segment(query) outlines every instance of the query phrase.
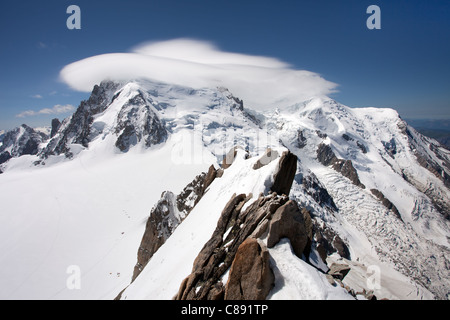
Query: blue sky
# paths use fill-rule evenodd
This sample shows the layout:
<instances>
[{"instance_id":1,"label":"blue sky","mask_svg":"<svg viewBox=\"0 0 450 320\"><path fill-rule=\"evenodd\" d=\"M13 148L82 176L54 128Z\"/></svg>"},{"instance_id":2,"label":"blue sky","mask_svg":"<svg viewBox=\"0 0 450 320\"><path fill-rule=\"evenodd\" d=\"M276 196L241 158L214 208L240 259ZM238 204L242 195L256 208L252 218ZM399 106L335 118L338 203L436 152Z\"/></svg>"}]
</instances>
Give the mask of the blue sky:
<instances>
[{"instance_id":1,"label":"blue sky","mask_svg":"<svg viewBox=\"0 0 450 320\"><path fill-rule=\"evenodd\" d=\"M88 93L75 91L59 79L59 73L66 65L85 58L106 53L127 52L143 42L167 40L184 37L214 42L222 51L273 57L290 64L293 68L316 72L326 79L339 85L338 92L331 95L335 100L352 107L391 107L397 109L403 118L450 118L450 1L400 0L381 1L347 0L272 1L260 0L193 0L107 1L61 0L27 1L2 1L0 15L0 129L8 129L24 123L34 126L48 125L53 117L63 118L70 115L68 104L77 107L80 101L89 97ZM366 28L367 8L371 3L381 7L381 30L370 30ZM81 8L81 30L67 30L67 6L75 4Z\"/></svg>"}]
</instances>

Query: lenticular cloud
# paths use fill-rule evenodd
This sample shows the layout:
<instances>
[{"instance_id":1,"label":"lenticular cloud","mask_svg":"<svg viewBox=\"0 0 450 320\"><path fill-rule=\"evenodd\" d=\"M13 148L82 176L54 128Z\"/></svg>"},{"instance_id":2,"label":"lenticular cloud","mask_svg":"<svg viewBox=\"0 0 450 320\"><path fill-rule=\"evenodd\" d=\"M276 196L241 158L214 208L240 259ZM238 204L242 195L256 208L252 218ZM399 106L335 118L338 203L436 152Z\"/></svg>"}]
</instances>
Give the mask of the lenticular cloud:
<instances>
[{"instance_id":1,"label":"lenticular cloud","mask_svg":"<svg viewBox=\"0 0 450 320\"><path fill-rule=\"evenodd\" d=\"M64 67L60 74L62 80L75 90L88 92L92 90L93 86L106 79L119 80L147 79L195 88L210 87L226 87L237 96L244 100L247 107L258 109L266 109L287 106L314 97L327 95L333 92L337 85L324 79L316 73L303 70L295 70L289 65L275 58L248 55L221 51L209 42L189 39L178 39L162 42L145 43L136 47L129 53L114 53L95 56L78 61Z\"/></svg>"}]
</instances>

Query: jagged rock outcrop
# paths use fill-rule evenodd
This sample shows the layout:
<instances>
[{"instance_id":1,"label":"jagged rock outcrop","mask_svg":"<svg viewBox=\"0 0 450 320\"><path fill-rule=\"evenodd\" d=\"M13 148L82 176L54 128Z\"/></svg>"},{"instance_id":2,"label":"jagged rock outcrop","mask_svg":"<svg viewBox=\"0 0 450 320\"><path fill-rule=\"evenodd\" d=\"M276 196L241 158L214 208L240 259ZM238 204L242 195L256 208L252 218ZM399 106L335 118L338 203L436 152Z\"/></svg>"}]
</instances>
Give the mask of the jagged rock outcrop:
<instances>
[{"instance_id":1,"label":"jagged rock outcrop","mask_svg":"<svg viewBox=\"0 0 450 320\"><path fill-rule=\"evenodd\" d=\"M54 118L51 123L51 129L50 138L53 138L58 131L61 125L60 119Z\"/></svg>"},{"instance_id":2,"label":"jagged rock outcrop","mask_svg":"<svg viewBox=\"0 0 450 320\"><path fill-rule=\"evenodd\" d=\"M117 136L115 145L121 152L126 152L132 147L142 141L145 147L150 147L165 142L168 137L168 131L164 122L160 118L142 92L138 91L128 97L129 92L124 93L126 99L120 109L114 117L115 121L108 126L102 122L94 123L95 119L109 108L115 100L119 98L125 89L115 92L120 88L121 84L116 82L104 81L101 84L94 87L88 100L82 101L74 114L60 124L55 121L52 125L52 137L47 146L41 153L41 157L45 159L52 155L64 154L67 158L72 158L73 154L70 147L71 144L78 144L85 148L99 135L110 134Z\"/></svg>"},{"instance_id":3,"label":"jagged rock outcrop","mask_svg":"<svg viewBox=\"0 0 450 320\"><path fill-rule=\"evenodd\" d=\"M57 132L49 142L46 147L41 153L41 157L45 159L52 155L66 154L64 155L70 159L73 155L70 150L70 144L79 144L86 148L91 140L91 125L94 119L94 116L104 111L108 107L112 100L114 92L119 88L119 84L109 81L104 81L99 85L95 85L88 100L82 101L77 109L70 119L68 119L60 125L60 131Z\"/></svg>"},{"instance_id":4,"label":"jagged rock outcrop","mask_svg":"<svg viewBox=\"0 0 450 320\"><path fill-rule=\"evenodd\" d=\"M133 282L143 269L155 252L161 247L174 231L176 228L186 217L195 206L204 194L207 188L212 182L216 176L214 166L210 166L208 173L203 173L195 178L192 182L187 185L180 194L176 196L171 191L166 191L162 193L161 198L151 210L141 242L138 250L137 259L132 278Z\"/></svg>"},{"instance_id":5,"label":"jagged rock outcrop","mask_svg":"<svg viewBox=\"0 0 450 320\"><path fill-rule=\"evenodd\" d=\"M298 157L289 151L284 151L279 161L279 166L277 171L274 175L273 180L274 181L270 191L275 192L278 194L282 194L289 195L295 175L297 168L297 161Z\"/></svg>"},{"instance_id":6,"label":"jagged rock outcrop","mask_svg":"<svg viewBox=\"0 0 450 320\"><path fill-rule=\"evenodd\" d=\"M275 280L273 272L270 267L269 253L264 244L253 238L248 238L239 246L231 267L229 277L226 287L224 300L264 300L272 288Z\"/></svg>"},{"instance_id":7,"label":"jagged rock outcrop","mask_svg":"<svg viewBox=\"0 0 450 320\"><path fill-rule=\"evenodd\" d=\"M331 275L333 278L338 279L342 281L346 275L347 275L351 268L348 265L344 264L332 263L327 274Z\"/></svg>"},{"instance_id":8,"label":"jagged rock outcrop","mask_svg":"<svg viewBox=\"0 0 450 320\"><path fill-rule=\"evenodd\" d=\"M397 148L396 143L394 138L393 138L389 141L382 141L384 148L388 155L393 159L394 159L396 154L397 154Z\"/></svg>"},{"instance_id":9,"label":"jagged rock outcrop","mask_svg":"<svg viewBox=\"0 0 450 320\"><path fill-rule=\"evenodd\" d=\"M370 189L371 193L375 195L382 203L383 205L394 213L396 217L403 221L401 217L400 213L397 208L390 200L386 198L382 192L376 189Z\"/></svg>"},{"instance_id":10,"label":"jagged rock outcrop","mask_svg":"<svg viewBox=\"0 0 450 320\"><path fill-rule=\"evenodd\" d=\"M350 253L347 245L335 231L323 224L318 223L316 220L313 220L313 237L314 241L313 245L316 249L322 261L326 264L326 257L336 252L343 258L350 259Z\"/></svg>"},{"instance_id":11,"label":"jagged rock outcrop","mask_svg":"<svg viewBox=\"0 0 450 320\"><path fill-rule=\"evenodd\" d=\"M290 199L286 204L279 208L277 210L273 215L270 222L267 243L267 247L272 248L279 242L281 238L288 238L292 246L294 253L300 258L302 258L302 254L305 252L305 248L310 247L312 234L308 232L305 220L310 219L309 214L306 210L301 211L296 202Z\"/></svg>"},{"instance_id":12,"label":"jagged rock outcrop","mask_svg":"<svg viewBox=\"0 0 450 320\"><path fill-rule=\"evenodd\" d=\"M266 239L268 248L274 247L282 238L288 238L291 242L295 254L300 258L309 256L313 236L312 227L312 222L309 212L305 209L300 209L296 202L287 198L296 173L297 157L287 151L279 157L278 152L268 149L265 153L254 165L253 169L257 170L278 158L278 167L274 175L272 190L279 190L281 195L276 192L271 192L268 196L261 195L243 210L244 205L254 197L246 194L233 195L223 210L217 224L216 228L211 237L199 253L193 264L192 272L181 284L175 299L183 300L226 299L264 299L271 290L274 280L273 272L270 268L269 257L265 242L259 239ZM226 284L222 284L222 277L229 268L230 274ZM232 149L229 153L233 152L237 149Z\"/></svg>"},{"instance_id":13,"label":"jagged rock outcrop","mask_svg":"<svg viewBox=\"0 0 450 320\"><path fill-rule=\"evenodd\" d=\"M358 146L363 153L364 154L368 153L367 152L367 148L364 144L359 141L356 141L357 146Z\"/></svg>"},{"instance_id":14,"label":"jagged rock outcrop","mask_svg":"<svg viewBox=\"0 0 450 320\"><path fill-rule=\"evenodd\" d=\"M303 176L301 181L306 193L310 195L318 204L322 206L326 206L336 211L338 210L335 204L333 199L324 186L320 182L314 174L315 173L310 173L309 175Z\"/></svg>"},{"instance_id":15,"label":"jagged rock outcrop","mask_svg":"<svg viewBox=\"0 0 450 320\"><path fill-rule=\"evenodd\" d=\"M272 288L273 278L272 272L269 268L265 246L263 242L256 239L266 236L270 239L270 245L274 246L283 235L291 238L296 251L300 257L308 251L306 247L311 244L312 231L310 222L308 222L307 211L301 212L296 203L286 197L273 193L267 196L262 195L242 212L242 207L252 197L242 194L232 197L223 210L214 233L195 259L191 274L182 282L175 299L180 300L199 300L215 298L220 299L264 299ZM228 281L225 285L221 282L221 278L230 267L232 267ZM291 233L286 235L283 233L284 229L291 229ZM293 221L294 225L289 226ZM301 231L293 230L297 228Z\"/></svg>"},{"instance_id":16,"label":"jagged rock outcrop","mask_svg":"<svg viewBox=\"0 0 450 320\"><path fill-rule=\"evenodd\" d=\"M303 132L303 130L298 130L297 135L297 147L301 149L305 147L307 143L307 138L305 136Z\"/></svg>"},{"instance_id":17,"label":"jagged rock outcrop","mask_svg":"<svg viewBox=\"0 0 450 320\"><path fill-rule=\"evenodd\" d=\"M312 236L312 224L307 210L301 211L296 203L284 195L282 196L273 193L267 196L262 195L242 212L243 205L250 200L251 195L247 196L243 194L233 196L223 210L215 231L198 255L194 262L192 272L182 283L175 299L184 300L199 300L215 298L220 299L264 299L272 288L273 276L268 263L268 256L263 241L256 240L266 236L271 247L275 245L283 237L291 237L296 253L300 256L308 254ZM220 279L231 266L230 274L227 282L224 286Z\"/></svg>"},{"instance_id":18,"label":"jagged rock outcrop","mask_svg":"<svg viewBox=\"0 0 450 320\"><path fill-rule=\"evenodd\" d=\"M12 158L11 154L7 151L0 153L0 164L6 163L6 162Z\"/></svg>"},{"instance_id":19,"label":"jagged rock outcrop","mask_svg":"<svg viewBox=\"0 0 450 320\"><path fill-rule=\"evenodd\" d=\"M352 183L364 189L366 187L360 181L356 169L354 168L351 160L338 159L334 153L329 145L322 143L318 146L317 153L317 158L323 165L328 166L332 166L334 170L335 170L352 181Z\"/></svg>"},{"instance_id":20,"label":"jagged rock outcrop","mask_svg":"<svg viewBox=\"0 0 450 320\"><path fill-rule=\"evenodd\" d=\"M4 163L10 159L14 157L19 157L23 155L36 155L39 151L39 145L48 138L46 134L35 130L27 125L23 124L23 125L5 133L2 142L0 146L0 164Z\"/></svg>"},{"instance_id":21,"label":"jagged rock outcrop","mask_svg":"<svg viewBox=\"0 0 450 320\"><path fill-rule=\"evenodd\" d=\"M199 300L208 299L210 295L210 291L214 288L214 292L217 292L217 288L220 284L221 278L230 267L241 244L255 232L255 237L266 231L268 223L262 220L268 220L276 210L288 201L287 196L279 196L274 193L267 196L262 195L245 210L241 211L245 203L250 200L251 195L247 196L243 194L233 196L223 210L213 235L200 252L194 262L192 272L182 283L178 293L175 298L181 300ZM224 292L228 291L225 286ZM266 226L262 230L261 226Z\"/></svg>"},{"instance_id":22,"label":"jagged rock outcrop","mask_svg":"<svg viewBox=\"0 0 450 320\"><path fill-rule=\"evenodd\" d=\"M367 153L367 149L365 145L361 142L358 140L356 140L356 143L357 146L364 154ZM342 136L345 140L351 142L355 141L355 139L349 136L348 134L344 133Z\"/></svg>"},{"instance_id":23,"label":"jagged rock outcrop","mask_svg":"<svg viewBox=\"0 0 450 320\"><path fill-rule=\"evenodd\" d=\"M164 123L160 120L158 116L147 103L142 93L139 93L129 100L121 109L117 117L117 124L115 130L115 132L118 136L115 146L125 153L131 147L143 140L146 147L162 143L168 139L168 132L165 127Z\"/></svg>"}]
</instances>

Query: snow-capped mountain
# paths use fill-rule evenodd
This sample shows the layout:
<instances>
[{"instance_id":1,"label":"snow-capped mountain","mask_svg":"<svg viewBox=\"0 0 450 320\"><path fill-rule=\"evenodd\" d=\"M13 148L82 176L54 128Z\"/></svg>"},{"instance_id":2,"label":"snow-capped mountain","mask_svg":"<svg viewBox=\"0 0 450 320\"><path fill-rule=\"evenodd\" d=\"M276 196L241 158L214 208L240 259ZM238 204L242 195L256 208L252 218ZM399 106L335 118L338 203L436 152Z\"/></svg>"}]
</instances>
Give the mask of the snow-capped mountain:
<instances>
[{"instance_id":1,"label":"snow-capped mountain","mask_svg":"<svg viewBox=\"0 0 450 320\"><path fill-rule=\"evenodd\" d=\"M0 167L0 199L8 215L2 215L2 262L6 271L0 280L0 297L139 299L220 299L224 298L315 299L379 298L398 299L447 299L449 294L449 198L450 152L437 142L418 133L391 109L349 108L327 97L317 97L269 112L259 112L224 88L197 89L140 80L128 82L105 81L95 86L89 99L82 102L74 114L60 123L54 121L49 138L22 128L34 145L31 153L24 138L6 132L0 151L10 154ZM72 290L66 284L67 266L80 266L82 289ZM245 280L245 273L264 275L254 281ZM236 287L246 288L241 293Z\"/></svg>"},{"instance_id":2,"label":"snow-capped mountain","mask_svg":"<svg viewBox=\"0 0 450 320\"><path fill-rule=\"evenodd\" d=\"M0 147L0 165L6 162L13 157L19 157L25 155L34 155L38 153L39 149L39 145L48 138L48 135L41 131L36 130L24 124L19 127L7 132L2 135ZM1 167L0 170L1 173Z\"/></svg>"}]
</instances>

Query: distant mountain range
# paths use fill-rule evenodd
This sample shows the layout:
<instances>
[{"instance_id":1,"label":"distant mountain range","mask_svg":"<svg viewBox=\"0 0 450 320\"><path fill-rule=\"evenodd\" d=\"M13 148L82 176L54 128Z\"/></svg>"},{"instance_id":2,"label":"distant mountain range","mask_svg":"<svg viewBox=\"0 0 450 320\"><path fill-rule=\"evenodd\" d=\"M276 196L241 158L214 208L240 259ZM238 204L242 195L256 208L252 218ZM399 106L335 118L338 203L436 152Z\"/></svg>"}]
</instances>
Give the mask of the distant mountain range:
<instances>
[{"instance_id":1,"label":"distant mountain range","mask_svg":"<svg viewBox=\"0 0 450 320\"><path fill-rule=\"evenodd\" d=\"M449 149L450 149L450 119L405 119L408 123L421 133L438 141L443 145Z\"/></svg>"}]
</instances>

